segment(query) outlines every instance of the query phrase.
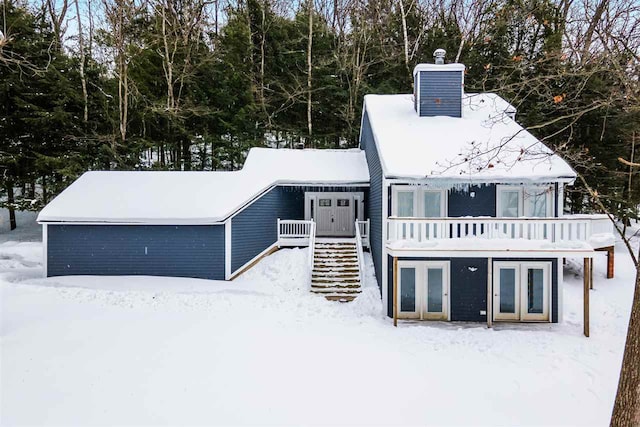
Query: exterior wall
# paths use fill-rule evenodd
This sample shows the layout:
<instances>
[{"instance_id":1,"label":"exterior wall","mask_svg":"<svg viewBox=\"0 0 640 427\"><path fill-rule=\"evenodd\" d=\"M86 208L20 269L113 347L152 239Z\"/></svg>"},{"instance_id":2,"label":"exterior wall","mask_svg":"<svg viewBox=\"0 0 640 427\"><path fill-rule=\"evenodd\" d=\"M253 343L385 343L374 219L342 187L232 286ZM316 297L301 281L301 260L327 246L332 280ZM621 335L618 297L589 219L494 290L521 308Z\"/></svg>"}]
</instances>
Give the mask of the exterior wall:
<instances>
[{"instance_id":1,"label":"exterior wall","mask_svg":"<svg viewBox=\"0 0 640 427\"><path fill-rule=\"evenodd\" d=\"M470 186L468 190L458 190L452 189L448 195L448 217L475 216L487 216L496 217L496 184L488 184L490 185ZM475 197L470 197L473 192Z\"/></svg>"},{"instance_id":2,"label":"exterior wall","mask_svg":"<svg viewBox=\"0 0 640 427\"><path fill-rule=\"evenodd\" d=\"M362 125L360 143L360 148L365 151L370 177L369 197L365 197L365 204L370 222L370 236L371 250L374 266L375 273L379 288L382 290L382 267L383 245L383 220L382 216L383 196L382 186L383 184L383 174L378 152L374 139L368 116L365 110Z\"/></svg>"},{"instance_id":3,"label":"exterior wall","mask_svg":"<svg viewBox=\"0 0 640 427\"><path fill-rule=\"evenodd\" d=\"M462 89L463 75L462 71L419 71L419 92L420 96L419 103L419 116L441 116L462 117Z\"/></svg>"},{"instance_id":4,"label":"exterior wall","mask_svg":"<svg viewBox=\"0 0 640 427\"><path fill-rule=\"evenodd\" d=\"M450 295L451 321L487 322L486 314L480 314L480 310L487 311L487 296L488 258L409 258L399 257L399 261L409 260L414 261L450 261ZM517 261L552 262L552 276L551 291L552 295L551 318L553 323L558 323L558 264L556 258L494 258L492 262L509 261ZM393 258L388 255L388 298L387 315L393 318Z\"/></svg>"},{"instance_id":5,"label":"exterior wall","mask_svg":"<svg viewBox=\"0 0 640 427\"><path fill-rule=\"evenodd\" d=\"M360 191L365 193L366 200L368 188L364 187L333 186L329 187L317 186L276 186L269 190L252 202L244 209L231 219L231 269L232 273L236 271L271 246L277 241L277 219L304 220L304 192L320 192L324 191L339 192Z\"/></svg>"},{"instance_id":6,"label":"exterior wall","mask_svg":"<svg viewBox=\"0 0 640 427\"><path fill-rule=\"evenodd\" d=\"M47 276L74 275L140 275L186 277L225 280L225 238L223 225L62 225L47 224Z\"/></svg>"}]
</instances>

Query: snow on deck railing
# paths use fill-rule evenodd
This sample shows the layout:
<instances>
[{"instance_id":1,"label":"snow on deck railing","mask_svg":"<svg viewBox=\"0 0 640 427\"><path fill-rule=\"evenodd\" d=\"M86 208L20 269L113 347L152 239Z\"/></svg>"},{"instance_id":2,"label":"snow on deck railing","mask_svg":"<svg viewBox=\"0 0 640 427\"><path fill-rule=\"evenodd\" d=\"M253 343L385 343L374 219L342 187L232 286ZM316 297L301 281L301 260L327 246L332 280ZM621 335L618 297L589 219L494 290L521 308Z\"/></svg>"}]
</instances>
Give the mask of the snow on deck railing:
<instances>
[{"instance_id":1,"label":"snow on deck railing","mask_svg":"<svg viewBox=\"0 0 640 427\"><path fill-rule=\"evenodd\" d=\"M277 219L278 241L278 246L308 246L311 234L315 229L315 225L314 221L308 220L285 220Z\"/></svg>"},{"instance_id":2,"label":"snow on deck railing","mask_svg":"<svg viewBox=\"0 0 640 427\"><path fill-rule=\"evenodd\" d=\"M369 220L363 221L357 220L356 223L356 228L359 232L362 240L362 245L365 247L370 247L369 235L370 225Z\"/></svg>"},{"instance_id":3,"label":"snow on deck railing","mask_svg":"<svg viewBox=\"0 0 640 427\"><path fill-rule=\"evenodd\" d=\"M390 217L387 223L387 241L404 240L420 242L437 239L477 238L486 239L510 239L543 240L551 242L566 242L577 241L588 242L592 235L599 234L613 233L612 225L605 223L601 215L590 216L581 215L577 216L566 216L554 218L503 218L481 217L437 218L406 218Z\"/></svg>"},{"instance_id":4,"label":"snow on deck railing","mask_svg":"<svg viewBox=\"0 0 640 427\"><path fill-rule=\"evenodd\" d=\"M356 220L355 225L355 233L357 258L358 262L360 286L364 286L364 256L363 251L362 236L359 221Z\"/></svg>"}]
</instances>

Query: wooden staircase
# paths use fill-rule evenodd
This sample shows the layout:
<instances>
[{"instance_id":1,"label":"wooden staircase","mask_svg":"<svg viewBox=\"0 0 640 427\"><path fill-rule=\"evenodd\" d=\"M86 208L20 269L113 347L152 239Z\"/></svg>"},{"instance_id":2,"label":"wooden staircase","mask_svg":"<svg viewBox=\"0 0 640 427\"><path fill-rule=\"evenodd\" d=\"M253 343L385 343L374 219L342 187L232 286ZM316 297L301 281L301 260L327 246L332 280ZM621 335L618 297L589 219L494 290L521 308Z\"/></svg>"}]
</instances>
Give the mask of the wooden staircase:
<instances>
[{"instance_id":1,"label":"wooden staircase","mask_svg":"<svg viewBox=\"0 0 640 427\"><path fill-rule=\"evenodd\" d=\"M317 239L314 248L314 258L312 270L311 291L324 296L329 300L347 302L354 300L361 292L360 273L356 242L354 238L345 239Z\"/></svg>"}]
</instances>

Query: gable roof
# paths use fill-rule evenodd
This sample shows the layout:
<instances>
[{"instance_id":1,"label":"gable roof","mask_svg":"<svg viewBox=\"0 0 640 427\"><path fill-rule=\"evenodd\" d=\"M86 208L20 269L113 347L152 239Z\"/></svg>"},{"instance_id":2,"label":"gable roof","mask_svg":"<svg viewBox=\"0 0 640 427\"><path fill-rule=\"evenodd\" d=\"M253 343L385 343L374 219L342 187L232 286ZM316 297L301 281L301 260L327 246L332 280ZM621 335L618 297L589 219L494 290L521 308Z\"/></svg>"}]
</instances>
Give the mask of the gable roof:
<instances>
[{"instance_id":1,"label":"gable roof","mask_svg":"<svg viewBox=\"0 0 640 427\"><path fill-rule=\"evenodd\" d=\"M368 170L364 154L361 150L303 150L251 148L242 170L230 172L221 171L207 172L134 171L97 171L85 173L46 206L38 216L38 222L142 223L165 224L209 224L223 221L272 186L280 184L321 185L369 185Z\"/></svg>"},{"instance_id":2,"label":"gable roof","mask_svg":"<svg viewBox=\"0 0 640 427\"><path fill-rule=\"evenodd\" d=\"M577 174L568 164L530 133L508 116L516 111L510 104L496 94L485 93L481 94L464 94L463 99L463 117L420 117L415 113L413 95L366 95L364 106L379 152L385 177L396 178L439 180L450 183L525 182L573 181Z\"/></svg>"}]
</instances>

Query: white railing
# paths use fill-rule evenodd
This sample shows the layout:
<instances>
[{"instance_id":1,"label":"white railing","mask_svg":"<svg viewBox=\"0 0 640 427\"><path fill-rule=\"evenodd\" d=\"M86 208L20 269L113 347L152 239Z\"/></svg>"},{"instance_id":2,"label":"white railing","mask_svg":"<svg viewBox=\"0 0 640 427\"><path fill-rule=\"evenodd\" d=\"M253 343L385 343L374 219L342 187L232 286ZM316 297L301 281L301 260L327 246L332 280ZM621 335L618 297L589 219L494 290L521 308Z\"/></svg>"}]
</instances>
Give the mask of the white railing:
<instances>
[{"instance_id":1,"label":"white railing","mask_svg":"<svg viewBox=\"0 0 640 427\"><path fill-rule=\"evenodd\" d=\"M442 218L404 218L390 217L387 223L387 240L406 240L420 242L436 239L478 238L487 239L510 239L543 240L551 242L562 242L579 241L588 242L592 235L596 233L613 233L612 225L604 222L600 215L594 216L579 215L554 218L502 218L480 217Z\"/></svg>"},{"instance_id":2,"label":"white railing","mask_svg":"<svg viewBox=\"0 0 640 427\"><path fill-rule=\"evenodd\" d=\"M309 264L310 270L313 270L314 262L315 250L316 224L314 221L310 221L312 222L310 229L309 238Z\"/></svg>"},{"instance_id":3,"label":"white railing","mask_svg":"<svg viewBox=\"0 0 640 427\"><path fill-rule=\"evenodd\" d=\"M278 246L305 246L309 245L309 242L312 231L315 238L315 225L314 221L300 220L285 220L277 219L278 241Z\"/></svg>"},{"instance_id":4,"label":"white railing","mask_svg":"<svg viewBox=\"0 0 640 427\"><path fill-rule=\"evenodd\" d=\"M363 247L370 247L369 232L370 234L370 224L369 220L364 221L356 220L355 224L356 234L359 232L362 242Z\"/></svg>"},{"instance_id":5,"label":"white railing","mask_svg":"<svg viewBox=\"0 0 640 427\"><path fill-rule=\"evenodd\" d=\"M358 264L360 280L360 286L363 287L364 285L364 276L365 278L364 269L364 259L363 246L362 242L363 238L360 230L359 221L356 220L355 225L355 231L356 247Z\"/></svg>"}]
</instances>

